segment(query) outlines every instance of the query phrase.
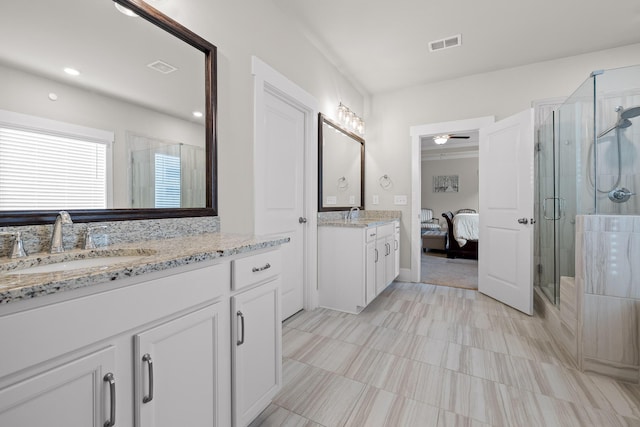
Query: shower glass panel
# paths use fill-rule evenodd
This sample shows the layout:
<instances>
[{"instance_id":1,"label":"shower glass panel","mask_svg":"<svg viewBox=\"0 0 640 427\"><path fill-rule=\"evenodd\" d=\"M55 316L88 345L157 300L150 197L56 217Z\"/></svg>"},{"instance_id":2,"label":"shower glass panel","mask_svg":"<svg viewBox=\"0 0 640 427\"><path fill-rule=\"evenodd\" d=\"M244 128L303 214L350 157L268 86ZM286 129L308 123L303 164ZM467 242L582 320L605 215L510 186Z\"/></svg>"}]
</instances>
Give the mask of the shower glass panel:
<instances>
[{"instance_id":1,"label":"shower glass panel","mask_svg":"<svg viewBox=\"0 0 640 427\"><path fill-rule=\"evenodd\" d=\"M535 229L535 252L536 265L535 284L539 287L549 300L555 304L558 299L556 281L556 230L557 224L555 219L557 215L556 195L556 177L554 173L556 164L556 148L554 135L555 129L555 112L544 112L547 117L538 128L538 140L536 145L535 164L537 177L536 184L536 199L535 206L537 221Z\"/></svg>"},{"instance_id":2,"label":"shower glass panel","mask_svg":"<svg viewBox=\"0 0 640 427\"><path fill-rule=\"evenodd\" d=\"M595 72L559 107L539 125L536 155L537 190L536 259L538 265L535 283L553 304L558 304L560 297L560 277L575 277L575 216L583 214L640 215L640 198L635 194L640 192L640 66Z\"/></svg>"},{"instance_id":3,"label":"shower glass panel","mask_svg":"<svg viewBox=\"0 0 640 427\"><path fill-rule=\"evenodd\" d=\"M185 208L203 206L205 194L204 190L206 171L204 149L186 144L164 144L156 142L149 147L131 152L131 182L130 191L132 208L155 208L178 207Z\"/></svg>"}]
</instances>

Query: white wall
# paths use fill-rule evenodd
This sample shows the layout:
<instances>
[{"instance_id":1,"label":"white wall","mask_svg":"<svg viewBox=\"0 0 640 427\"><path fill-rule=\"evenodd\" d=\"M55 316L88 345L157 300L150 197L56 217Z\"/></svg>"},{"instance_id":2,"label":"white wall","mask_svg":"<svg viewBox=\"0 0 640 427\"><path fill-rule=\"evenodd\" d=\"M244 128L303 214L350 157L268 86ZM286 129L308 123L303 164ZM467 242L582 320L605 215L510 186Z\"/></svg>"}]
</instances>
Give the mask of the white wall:
<instances>
[{"instance_id":1,"label":"white wall","mask_svg":"<svg viewBox=\"0 0 640 427\"><path fill-rule=\"evenodd\" d=\"M422 208L429 208L433 210L434 217L439 219L442 226L446 223L441 214L447 211L455 211L462 208L471 208L478 211L478 157L466 158L431 160L422 160L422 172L421 176L422 180L421 192ZM439 176L442 175L458 175L459 192L433 192L433 176Z\"/></svg>"},{"instance_id":2,"label":"white wall","mask_svg":"<svg viewBox=\"0 0 640 427\"><path fill-rule=\"evenodd\" d=\"M308 41L302 37L301 33L281 10L270 1L258 0L183 0L172 10L165 10L171 16L218 47L218 122L219 210L222 230L228 232L253 232L253 160L253 79L251 73L251 56L255 55L318 99L321 111L331 118L336 119L335 112L340 100L360 115L364 116L364 98L344 76ZM162 2L157 5L162 9Z\"/></svg>"},{"instance_id":3,"label":"white wall","mask_svg":"<svg viewBox=\"0 0 640 427\"><path fill-rule=\"evenodd\" d=\"M410 268L410 225L411 205L401 206L393 206L393 194L411 195L410 151L411 141L408 130L412 126L493 115L499 120L531 107L531 100L568 96L586 79L592 70L634 65L640 62L640 43L629 46L487 73L375 95L371 102L371 111L365 118L367 124L366 193L365 207L369 209L401 209L403 214L401 230L401 268ZM380 190L378 179L382 173L392 177L395 186L389 191ZM380 205L371 206L372 194L380 194Z\"/></svg>"}]
</instances>

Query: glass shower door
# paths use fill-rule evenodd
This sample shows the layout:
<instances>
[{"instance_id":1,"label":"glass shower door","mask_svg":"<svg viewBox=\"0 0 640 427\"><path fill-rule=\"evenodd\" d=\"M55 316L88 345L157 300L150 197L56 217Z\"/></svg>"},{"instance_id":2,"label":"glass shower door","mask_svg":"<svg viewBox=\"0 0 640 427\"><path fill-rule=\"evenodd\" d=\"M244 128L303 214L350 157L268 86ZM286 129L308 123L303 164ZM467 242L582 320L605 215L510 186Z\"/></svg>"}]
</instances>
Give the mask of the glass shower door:
<instances>
[{"instance_id":1,"label":"glass shower door","mask_svg":"<svg viewBox=\"0 0 640 427\"><path fill-rule=\"evenodd\" d=\"M556 304L558 300L558 283L556 271L557 243L557 213L558 201L556 189L557 152L554 135L555 129L555 116L552 111L548 118L538 127L538 142L536 146L537 189L536 212L538 220L536 229L536 245L535 252L536 256L535 283L552 303Z\"/></svg>"}]
</instances>

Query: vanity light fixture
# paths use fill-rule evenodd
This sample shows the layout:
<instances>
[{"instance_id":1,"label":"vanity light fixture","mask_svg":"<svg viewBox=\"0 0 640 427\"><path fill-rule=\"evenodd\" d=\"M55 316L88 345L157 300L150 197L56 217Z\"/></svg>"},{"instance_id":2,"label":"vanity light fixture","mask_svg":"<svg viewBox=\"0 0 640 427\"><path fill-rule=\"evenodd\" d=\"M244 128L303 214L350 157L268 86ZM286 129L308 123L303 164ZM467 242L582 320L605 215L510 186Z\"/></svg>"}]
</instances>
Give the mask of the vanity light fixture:
<instances>
[{"instance_id":1,"label":"vanity light fixture","mask_svg":"<svg viewBox=\"0 0 640 427\"><path fill-rule=\"evenodd\" d=\"M338 109L338 122L344 126L347 129L360 135L364 135L364 120L347 107L344 104L340 102Z\"/></svg>"},{"instance_id":2,"label":"vanity light fixture","mask_svg":"<svg viewBox=\"0 0 640 427\"><path fill-rule=\"evenodd\" d=\"M80 72L76 69L70 67L66 67L65 69L64 67L64 72L72 76L79 76L80 74Z\"/></svg>"},{"instance_id":3,"label":"vanity light fixture","mask_svg":"<svg viewBox=\"0 0 640 427\"><path fill-rule=\"evenodd\" d=\"M120 12L125 15L129 17L138 17L138 15L131 10L123 6L118 3L114 3L115 8Z\"/></svg>"}]
</instances>

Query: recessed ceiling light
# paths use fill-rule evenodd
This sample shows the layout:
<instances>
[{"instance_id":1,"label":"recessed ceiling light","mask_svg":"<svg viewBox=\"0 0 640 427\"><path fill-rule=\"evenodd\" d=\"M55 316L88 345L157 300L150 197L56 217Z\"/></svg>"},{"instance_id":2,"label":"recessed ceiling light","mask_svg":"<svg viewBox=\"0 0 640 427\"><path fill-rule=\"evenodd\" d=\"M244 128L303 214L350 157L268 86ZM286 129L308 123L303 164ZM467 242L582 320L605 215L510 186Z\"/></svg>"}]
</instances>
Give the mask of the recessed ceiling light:
<instances>
[{"instance_id":1,"label":"recessed ceiling light","mask_svg":"<svg viewBox=\"0 0 640 427\"><path fill-rule=\"evenodd\" d=\"M76 76L80 75L80 73L79 71L75 69L70 67L66 67L65 69L64 67L64 72L72 76Z\"/></svg>"},{"instance_id":2,"label":"recessed ceiling light","mask_svg":"<svg viewBox=\"0 0 640 427\"><path fill-rule=\"evenodd\" d=\"M115 8L120 12L125 15L129 17L137 17L138 15L131 10L123 6L118 3L114 3Z\"/></svg>"},{"instance_id":3,"label":"recessed ceiling light","mask_svg":"<svg viewBox=\"0 0 640 427\"><path fill-rule=\"evenodd\" d=\"M195 111L192 113L194 117L199 118L203 117L203 113L199 111Z\"/></svg>"}]
</instances>

